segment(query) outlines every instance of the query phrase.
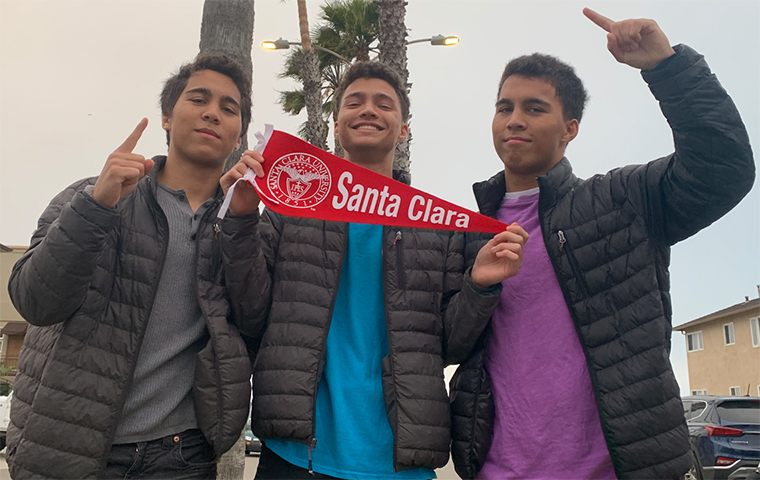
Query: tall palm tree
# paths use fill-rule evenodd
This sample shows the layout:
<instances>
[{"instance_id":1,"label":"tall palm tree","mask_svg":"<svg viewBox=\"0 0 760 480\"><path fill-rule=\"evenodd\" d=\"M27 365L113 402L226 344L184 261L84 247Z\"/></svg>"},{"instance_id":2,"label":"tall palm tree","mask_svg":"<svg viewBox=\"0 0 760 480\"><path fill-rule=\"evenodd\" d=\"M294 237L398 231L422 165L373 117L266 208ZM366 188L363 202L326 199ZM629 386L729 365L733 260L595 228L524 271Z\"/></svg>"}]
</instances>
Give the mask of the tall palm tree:
<instances>
[{"instance_id":1,"label":"tall palm tree","mask_svg":"<svg viewBox=\"0 0 760 480\"><path fill-rule=\"evenodd\" d=\"M322 22L312 32L312 43L333 51L350 60L369 60L371 54L377 50L372 46L377 38L378 30L378 13L376 1L368 0L332 0L322 6L320 18ZM317 50L322 81L321 87L323 102L322 112L325 119L329 119L333 112L333 93L337 88L348 65L341 59L327 52ZM297 116L306 105L302 88L281 92L279 101L286 113ZM301 73L296 60L301 50L294 50L286 57L285 68L279 77L292 79L302 84ZM342 148L336 140L335 147L335 155L343 156ZM299 135L306 139L306 123L299 130Z\"/></svg>"},{"instance_id":2,"label":"tall palm tree","mask_svg":"<svg viewBox=\"0 0 760 480\"><path fill-rule=\"evenodd\" d=\"M251 52L254 22L254 0L229 0L223 1L205 0L203 10L199 48L201 52L212 51L220 51L237 59L243 66L248 75L252 78L252 65ZM245 439L241 430L241 436L232 448L220 458L217 467L217 480L231 480L243 478L245 465ZM225 172L237 163L247 147L247 140L244 136L240 148L232 152L225 162Z\"/></svg>"},{"instance_id":3,"label":"tall palm tree","mask_svg":"<svg viewBox=\"0 0 760 480\"><path fill-rule=\"evenodd\" d=\"M395 68L401 75L409 90L407 62L406 38L407 34L405 24L406 0L377 0L379 9L379 61ZM409 144L412 138L411 128L406 140L398 143L394 157L393 168L410 172L410 155Z\"/></svg>"},{"instance_id":4,"label":"tall palm tree","mask_svg":"<svg viewBox=\"0 0 760 480\"><path fill-rule=\"evenodd\" d=\"M254 14L254 0L228 0L224 1L206 0L203 9L200 40L200 52L213 51L221 51L236 58L243 66L246 72L252 77L252 69L251 50L253 38ZM247 150L247 139L243 137L241 147L231 153L225 164L225 172L240 160L243 151Z\"/></svg>"},{"instance_id":5,"label":"tall palm tree","mask_svg":"<svg viewBox=\"0 0 760 480\"><path fill-rule=\"evenodd\" d=\"M307 141L321 149L326 149L327 125L322 115L321 82L321 75L317 53L312 47L309 33L308 18L306 7L306 0L297 0L300 32L302 49L294 58L294 62L300 73L303 84L304 104L307 111L307 119L305 131Z\"/></svg>"}]
</instances>

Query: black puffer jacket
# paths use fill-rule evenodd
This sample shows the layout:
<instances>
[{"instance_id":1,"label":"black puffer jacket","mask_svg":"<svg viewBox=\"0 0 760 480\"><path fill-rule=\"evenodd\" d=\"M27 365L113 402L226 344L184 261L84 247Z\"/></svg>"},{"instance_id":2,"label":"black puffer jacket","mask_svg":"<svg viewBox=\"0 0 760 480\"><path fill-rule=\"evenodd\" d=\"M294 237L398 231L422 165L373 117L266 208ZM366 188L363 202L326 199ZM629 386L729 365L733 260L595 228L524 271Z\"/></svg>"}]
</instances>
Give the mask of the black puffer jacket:
<instances>
[{"instance_id":1,"label":"black puffer jacket","mask_svg":"<svg viewBox=\"0 0 760 480\"><path fill-rule=\"evenodd\" d=\"M733 208L750 189L754 181L755 169L747 132L733 103L701 57L687 46L676 46L677 54L644 76L673 130L676 153L643 165L628 166L584 181L574 176L566 158L539 180L540 194L539 209L543 239L563 291L588 362L604 434L616 472L619 478L680 478L691 465L688 437L677 384L669 361L671 330L671 309L668 268L671 246L706 227ZM482 349L461 366L452 382L453 456L459 474L470 479L480 470L491 441L493 408ZM505 192L504 171L473 187L482 213L494 217Z\"/></svg>"},{"instance_id":2,"label":"black puffer jacket","mask_svg":"<svg viewBox=\"0 0 760 480\"><path fill-rule=\"evenodd\" d=\"M263 439L281 439L311 445L314 438L316 394L322 373L326 342L347 244L348 224L284 216L265 210L262 221L230 216L224 222L226 260L247 264L252 274L230 283L230 293L245 302L247 311L258 311L258 330L263 337L254 368L252 424L254 434ZM500 284L488 289L479 289L464 271L463 238L460 233L392 227L383 227L383 291L390 354L382 362L382 380L388 418L394 437L394 467L396 471L420 467L439 468L448 462L450 441L450 414L443 374L444 364L461 362L473 348L493 312L501 290ZM250 246L243 251L235 249L241 236L253 239Z\"/></svg>"},{"instance_id":3,"label":"black puffer jacket","mask_svg":"<svg viewBox=\"0 0 760 480\"><path fill-rule=\"evenodd\" d=\"M94 478L104 466L137 359L160 276L169 234L166 218L155 197L157 171L164 165L165 157L156 157L157 165L115 209L105 209L81 190L95 182L95 177L75 183L53 199L41 217L28 250L14 267L8 288L16 308L30 324L21 352L8 432L8 462L13 478ZM224 285L220 243L215 237L213 223L222 195L207 212L198 233L196 276L198 298L211 338L197 357L193 395L198 425L219 456L230 448L239 437L248 415L250 366L246 347L234 322Z\"/></svg>"}]
</instances>

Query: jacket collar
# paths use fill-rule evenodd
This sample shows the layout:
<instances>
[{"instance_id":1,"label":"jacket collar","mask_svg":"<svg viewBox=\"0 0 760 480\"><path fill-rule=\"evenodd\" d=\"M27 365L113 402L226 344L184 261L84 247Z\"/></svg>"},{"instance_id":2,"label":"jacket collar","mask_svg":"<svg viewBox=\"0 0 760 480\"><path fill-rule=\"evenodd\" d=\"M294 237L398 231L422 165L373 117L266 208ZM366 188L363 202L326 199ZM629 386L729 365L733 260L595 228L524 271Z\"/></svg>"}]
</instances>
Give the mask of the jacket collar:
<instances>
[{"instance_id":1,"label":"jacket collar","mask_svg":"<svg viewBox=\"0 0 760 480\"><path fill-rule=\"evenodd\" d=\"M572 167L568 159L565 157L545 175L537 178L540 189L540 204L543 209L553 205L573 187L577 179L572 172ZM483 214L491 217L495 217L506 191L505 171L501 170L486 181L475 183L473 189L479 210Z\"/></svg>"},{"instance_id":2,"label":"jacket collar","mask_svg":"<svg viewBox=\"0 0 760 480\"><path fill-rule=\"evenodd\" d=\"M148 184L150 185L151 189L154 193L158 183L157 180L157 176L158 172L164 168L166 163L167 157L166 155L157 155L151 158L154 162L154 166L151 170L146 177L149 178ZM215 198L220 198L224 196L223 191L220 185L217 185L217 189L216 191Z\"/></svg>"},{"instance_id":3,"label":"jacket collar","mask_svg":"<svg viewBox=\"0 0 760 480\"><path fill-rule=\"evenodd\" d=\"M392 173L393 179L403 183L407 185L411 185L411 173L404 170L398 169L394 169Z\"/></svg>"}]
</instances>

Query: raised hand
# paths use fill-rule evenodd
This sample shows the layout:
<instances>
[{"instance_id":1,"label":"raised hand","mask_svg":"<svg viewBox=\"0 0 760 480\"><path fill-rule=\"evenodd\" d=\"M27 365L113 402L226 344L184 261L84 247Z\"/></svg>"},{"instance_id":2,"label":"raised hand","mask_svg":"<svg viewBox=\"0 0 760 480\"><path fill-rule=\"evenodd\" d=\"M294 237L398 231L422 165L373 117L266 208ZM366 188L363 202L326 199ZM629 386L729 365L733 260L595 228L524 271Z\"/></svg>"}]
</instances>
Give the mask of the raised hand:
<instances>
[{"instance_id":1,"label":"raised hand","mask_svg":"<svg viewBox=\"0 0 760 480\"><path fill-rule=\"evenodd\" d=\"M584 8L583 13L589 19L607 32L607 47L617 61L645 71L652 70L664 60L675 53L664 33L655 21L650 19L632 19L616 22L588 8Z\"/></svg>"},{"instance_id":2,"label":"raised hand","mask_svg":"<svg viewBox=\"0 0 760 480\"><path fill-rule=\"evenodd\" d=\"M522 264L523 248L529 237L528 233L515 222L507 227L505 231L498 234L485 245L479 251L472 269L471 276L474 283L479 286L486 287L494 285L517 274Z\"/></svg>"},{"instance_id":3,"label":"raised hand","mask_svg":"<svg viewBox=\"0 0 760 480\"><path fill-rule=\"evenodd\" d=\"M264 171L262 165L264 159L261 153L251 150L246 150L238 163L229 170L220 180L220 184L225 195L226 195L230 187L240 178L244 176L248 168L252 169L257 177L264 177ZM260 202L260 198L254 187L244 181L236 186L233 193L233 197L230 202L229 208L230 214L243 216L253 213L258 207Z\"/></svg>"},{"instance_id":4,"label":"raised hand","mask_svg":"<svg viewBox=\"0 0 760 480\"><path fill-rule=\"evenodd\" d=\"M92 191L92 198L105 207L113 208L120 199L125 197L133 191L137 184L154 166L153 160L138 154L132 153L148 123L147 118L143 118L120 147L110 154Z\"/></svg>"}]
</instances>

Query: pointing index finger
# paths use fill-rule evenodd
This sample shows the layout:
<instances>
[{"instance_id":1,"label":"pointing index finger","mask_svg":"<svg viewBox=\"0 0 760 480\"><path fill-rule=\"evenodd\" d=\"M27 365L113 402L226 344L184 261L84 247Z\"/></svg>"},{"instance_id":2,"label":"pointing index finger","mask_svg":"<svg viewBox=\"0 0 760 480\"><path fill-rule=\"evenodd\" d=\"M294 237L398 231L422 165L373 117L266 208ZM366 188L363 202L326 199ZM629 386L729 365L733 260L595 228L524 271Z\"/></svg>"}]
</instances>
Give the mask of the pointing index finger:
<instances>
[{"instance_id":1,"label":"pointing index finger","mask_svg":"<svg viewBox=\"0 0 760 480\"><path fill-rule=\"evenodd\" d=\"M114 152L130 153L133 151L137 144L148 123L148 118L143 118L138 124L133 131L127 138Z\"/></svg>"},{"instance_id":2,"label":"pointing index finger","mask_svg":"<svg viewBox=\"0 0 760 480\"><path fill-rule=\"evenodd\" d=\"M583 8L583 14L594 23L609 33L611 30L611 26L616 22L594 11L589 8Z\"/></svg>"}]
</instances>

